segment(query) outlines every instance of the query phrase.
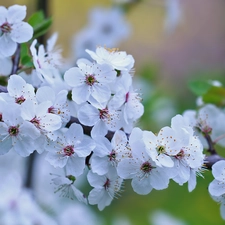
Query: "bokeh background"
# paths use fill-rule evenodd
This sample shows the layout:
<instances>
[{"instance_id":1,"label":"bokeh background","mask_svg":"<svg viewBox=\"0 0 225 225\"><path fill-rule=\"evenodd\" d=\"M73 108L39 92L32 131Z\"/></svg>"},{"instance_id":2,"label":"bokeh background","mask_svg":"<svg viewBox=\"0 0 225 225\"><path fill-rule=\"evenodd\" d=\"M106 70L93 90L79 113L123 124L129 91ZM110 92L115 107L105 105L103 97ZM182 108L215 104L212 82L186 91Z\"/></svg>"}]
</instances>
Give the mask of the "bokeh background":
<instances>
[{"instance_id":1,"label":"bokeh background","mask_svg":"<svg viewBox=\"0 0 225 225\"><path fill-rule=\"evenodd\" d=\"M129 36L118 44L119 49L125 51L133 56L135 60L135 77L137 77L137 85L141 90L145 109L145 113L139 125L143 128L157 132L160 127L169 124L170 118L186 109L195 107L195 97L188 88L188 82L194 79L218 79L224 83L225 71L225 28L224 24L225 14L225 1L219 0L180 0L178 11L171 10L167 5L165 0L143 0L134 2L126 8L125 19L130 26ZM225 223L221 218L218 204L212 200L207 191L207 186L213 179L211 173L206 171L203 178L198 177L198 185L192 193L188 193L187 184L181 187L171 181L168 189L160 191L152 191L148 196L140 196L133 192L129 182L125 182L125 190L120 198L114 201L103 212L99 212L95 206L90 206L105 225L144 225L153 224L152 219L158 210L162 211L183 222L177 224L197 225L201 224L210 225L221 225ZM10 0L0 0L0 5L9 6L13 4L27 5L28 17L39 8L47 6L45 10L47 16L52 16L53 22L48 37L54 32L58 32L59 36L57 43L63 50L62 54L65 59L75 60L73 47L76 35L87 25L90 11L95 7L111 8L115 3L111 0L51 0L47 1L21 0L16 1ZM163 223L154 225L174 225L177 223L169 221L168 217Z\"/></svg>"}]
</instances>

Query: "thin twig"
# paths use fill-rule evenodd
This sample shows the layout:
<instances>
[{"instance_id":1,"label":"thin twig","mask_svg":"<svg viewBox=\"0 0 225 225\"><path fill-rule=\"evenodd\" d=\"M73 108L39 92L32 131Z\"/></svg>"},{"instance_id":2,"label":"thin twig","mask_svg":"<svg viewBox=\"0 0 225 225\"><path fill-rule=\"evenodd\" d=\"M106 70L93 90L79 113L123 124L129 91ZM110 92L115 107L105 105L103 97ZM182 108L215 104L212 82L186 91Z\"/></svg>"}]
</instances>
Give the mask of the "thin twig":
<instances>
[{"instance_id":1,"label":"thin twig","mask_svg":"<svg viewBox=\"0 0 225 225\"><path fill-rule=\"evenodd\" d=\"M17 72L19 68L20 54L20 44L17 44L17 49L13 58L13 65L12 69L11 74L16 74L16 72Z\"/></svg>"},{"instance_id":2,"label":"thin twig","mask_svg":"<svg viewBox=\"0 0 225 225\"><path fill-rule=\"evenodd\" d=\"M5 93L9 92L7 91L7 87L0 85L0 93L4 92Z\"/></svg>"},{"instance_id":3,"label":"thin twig","mask_svg":"<svg viewBox=\"0 0 225 225\"><path fill-rule=\"evenodd\" d=\"M206 168L209 169L213 168L212 167L212 165L221 160L225 160L225 158L222 157L217 154L213 154L213 155L206 156L205 160L205 164L204 162Z\"/></svg>"},{"instance_id":4,"label":"thin twig","mask_svg":"<svg viewBox=\"0 0 225 225\"><path fill-rule=\"evenodd\" d=\"M225 134L223 134L221 135L214 140L213 143L215 144L224 138L225 138Z\"/></svg>"}]
</instances>

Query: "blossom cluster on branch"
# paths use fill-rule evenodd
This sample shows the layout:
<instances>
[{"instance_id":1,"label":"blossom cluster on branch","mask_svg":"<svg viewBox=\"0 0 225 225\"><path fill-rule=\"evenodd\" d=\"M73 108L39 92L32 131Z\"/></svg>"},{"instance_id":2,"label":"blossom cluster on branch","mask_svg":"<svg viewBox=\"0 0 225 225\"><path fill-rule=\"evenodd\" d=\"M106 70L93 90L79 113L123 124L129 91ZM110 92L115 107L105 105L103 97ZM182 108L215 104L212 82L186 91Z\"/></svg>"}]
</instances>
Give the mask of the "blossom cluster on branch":
<instances>
[{"instance_id":1,"label":"blossom cluster on branch","mask_svg":"<svg viewBox=\"0 0 225 225\"><path fill-rule=\"evenodd\" d=\"M224 139L220 136L225 134L224 126L219 121L225 121L225 115L223 111L211 104L203 104L198 111L187 111L182 115L176 115L171 120L171 124L160 129L157 134L136 127L137 122L144 112L144 108L140 94L133 86L134 60L133 56L117 49L98 46L94 51L86 49L90 59L82 58L77 60L76 65L63 72L59 69L62 63L60 50L55 48L57 37L56 33L48 39L46 47L33 36L33 29L31 25L22 21L26 14L26 6L15 5L8 8L0 7L0 63L4 69L0 71L7 81L6 90L2 86L0 96L0 155L6 154L10 151L14 151L24 158L36 151L40 154L46 154L45 158L52 166L64 169L66 176L57 176L51 180L57 187L56 191L61 191L64 196L97 206L101 211L122 193L124 180L131 180L132 187L135 192L142 195L149 194L153 189L160 190L167 188L171 179L180 185L188 182L188 190L192 191L196 186L196 175L202 176L204 170L211 167L215 180L209 186L209 191L215 200L222 202L221 213L224 219L225 210L224 161L217 154L214 147L215 143L224 145ZM85 174L85 168L88 168L87 179L92 189L87 197L76 185L76 179ZM19 47L27 48L26 55L21 59L22 51ZM214 162L210 160L214 154L219 157ZM19 56L18 62L10 60ZM29 69L30 73L24 73L23 69ZM207 150L211 155L206 156ZM106 136L111 132L111 137ZM22 42L28 44L22 46Z\"/></svg>"}]
</instances>

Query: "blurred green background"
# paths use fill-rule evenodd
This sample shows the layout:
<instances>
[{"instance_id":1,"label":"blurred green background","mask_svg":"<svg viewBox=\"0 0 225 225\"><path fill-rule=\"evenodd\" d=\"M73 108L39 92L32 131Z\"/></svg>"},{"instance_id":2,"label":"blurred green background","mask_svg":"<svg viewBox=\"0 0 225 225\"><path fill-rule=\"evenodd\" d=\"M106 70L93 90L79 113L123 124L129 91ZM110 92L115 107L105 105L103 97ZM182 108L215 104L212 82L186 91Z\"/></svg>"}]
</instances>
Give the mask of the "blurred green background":
<instances>
[{"instance_id":1,"label":"blurred green background","mask_svg":"<svg viewBox=\"0 0 225 225\"><path fill-rule=\"evenodd\" d=\"M173 32L165 34L164 25L166 10L163 0L145 0L133 5L126 14L127 21L131 24L132 30L130 37L118 47L122 50L134 56L136 74L144 84L143 102L145 106L145 113L140 123L141 128L157 132L160 127L169 124L169 118L186 109L195 107L195 96L189 91L187 83L193 79L218 79L224 82L225 64L225 28L224 24L225 14L225 2L220 0L182 0L182 19ZM116 200L102 212L98 212L97 207L90 206L105 219L106 223L110 225L117 217L122 218L127 217L132 225L149 225L149 217L155 210L162 209L189 225L221 225L225 223L221 218L218 204L212 200L207 191L208 184L213 179L210 171L206 171L203 178L199 177L197 187L192 193L188 193L187 184L181 187L172 181L168 189L160 191L152 191L148 196L142 196L135 194L130 186L130 182L125 183L125 190L120 198ZM71 43L73 35L86 25L89 10L93 7L98 6L111 7L112 1L108 0L49 0L48 5L48 15L53 17L53 24L49 33L59 32L59 38L57 43L62 47L64 57L68 59L71 55ZM1 5L8 7L13 4L26 4L28 11L28 17L36 10L38 1L29 0L0 0ZM163 119L156 118L157 110L164 110ZM171 104L173 109L170 109Z\"/></svg>"}]
</instances>

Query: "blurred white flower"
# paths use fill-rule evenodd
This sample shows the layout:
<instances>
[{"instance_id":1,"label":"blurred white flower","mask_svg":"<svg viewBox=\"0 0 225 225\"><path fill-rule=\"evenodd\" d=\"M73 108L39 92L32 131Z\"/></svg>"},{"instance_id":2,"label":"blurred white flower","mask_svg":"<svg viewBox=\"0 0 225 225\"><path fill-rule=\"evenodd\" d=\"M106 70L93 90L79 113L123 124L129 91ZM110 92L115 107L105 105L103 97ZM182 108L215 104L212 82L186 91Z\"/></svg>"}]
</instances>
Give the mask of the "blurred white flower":
<instances>
[{"instance_id":1,"label":"blurred white flower","mask_svg":"<svg viewBox=\"0 0 225 225\"><path fill-rule=\"evenodd\" d=\"M159 210L155 211L149 216L149 221L151 225L188 225L183 221L178 219L172 216L166 212Z\"/></svg>"}]
</instances>

